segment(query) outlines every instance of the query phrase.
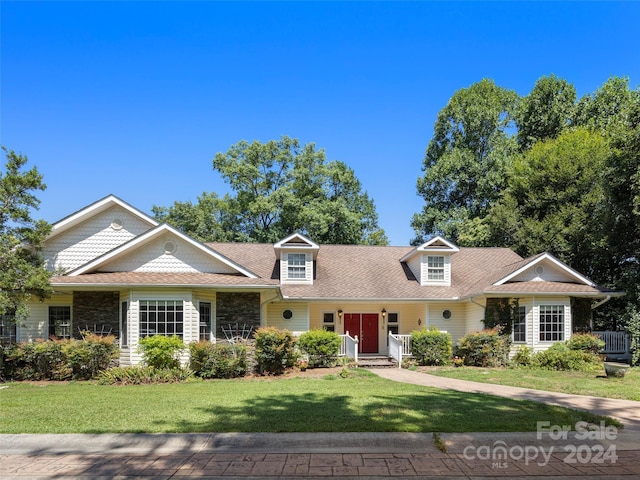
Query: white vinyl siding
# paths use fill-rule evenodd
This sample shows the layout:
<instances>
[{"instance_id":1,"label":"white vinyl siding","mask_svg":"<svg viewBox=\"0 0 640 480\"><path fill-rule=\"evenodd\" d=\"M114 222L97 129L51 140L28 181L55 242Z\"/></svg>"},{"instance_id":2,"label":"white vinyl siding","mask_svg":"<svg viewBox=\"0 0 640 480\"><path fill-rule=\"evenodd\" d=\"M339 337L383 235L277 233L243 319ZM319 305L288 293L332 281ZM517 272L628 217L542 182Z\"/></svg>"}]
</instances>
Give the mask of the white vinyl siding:
<instances>
[{"instance_id":1,"label":"white vinyl siding","mask_svg":"<svg viewBox=\"0 0 640 480\"><path fill-rule=\"evenodd\" d=\"M451 263L449 255L434 255L425 253L421 255L421 285L426 286L451 286Z\"/></svg>"},{"instance_id":2,"label":"white vinyl siding","mask_svg":"<svg viewBox=\"0 0 640 480\"><path fill-rule=\"evenodd\" d=\"M287 330L297 334L305 332L309 330L309 308L307 303L301 303L276 302L269 305L267 311L267 326L272 326L283 330ZM283 315L286 310L291 311L291 317L287 319Z\"/></svg>"},{"instance_id":3,"label":"white vinyl siding","mask_svg":"<svg viewBox=\"0 0 640 480\"><path fill-rule=\"evenodd\" d=\"M292 252L282 252L281 257L281 267L280 271L282 283L313 284L313 260L312 255L305 252Z\"/></svg>"},{"instance_id":4,"label":"white vinyl siding","mask_svg":"<svg viewBox=\"0 0 640 480\"><path fill-rule=\"evenodd\" d=\"M429 328L433 326L437 327L439 331L445 331L451 335L454 344L467 333L466 324L466 305L462 303L429 303L427 312L428 316L428 321L424 328ZM450 313L450 317L446 319L443 314L447 309Z\"/></svg>"},{"instance_id":5,"label":"white vinyl siding","mask_svg":"<svg viewBox=\"0 0 640 480\"><path fill-rule=\"evenodd\" d=\"M47 268L51 270L58 269L68 271L76 268L127 242L136 236L148 231L151 226L122 207L115 206L89 219L77 226L46 241L43 250L43 254ZM111 224L119 219L123 227L115 230Z\"/></svg>"},{"instance_id":6,"label":"white vinyl siding","mask_svg":"<svg viewBox=\"0 0 640 480\"><path fill-rule=\"evenodd\" d=\"M206 254L193 246L172 236L165 236L138 248L130 254L113 261L101 267L100 271L111 272L159 272L188 273L193 272L236 274L236 270ZM172 242L176 247L174 253L167 253L164 246L168 242Z\"/></svg>"}]
</instances>

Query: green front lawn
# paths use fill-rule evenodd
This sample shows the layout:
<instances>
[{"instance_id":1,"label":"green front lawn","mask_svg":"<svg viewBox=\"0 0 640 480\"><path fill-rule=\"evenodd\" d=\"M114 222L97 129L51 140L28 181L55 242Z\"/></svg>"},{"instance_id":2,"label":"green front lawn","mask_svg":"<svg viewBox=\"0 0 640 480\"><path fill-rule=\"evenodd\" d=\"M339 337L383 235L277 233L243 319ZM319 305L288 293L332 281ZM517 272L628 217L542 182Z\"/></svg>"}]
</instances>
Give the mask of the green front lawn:
<instances>
[{"instance_id":1,"label":"green front lawn","mask_svg":"<svg viewBox=\"0 0 640 480\"><path fill-rule=\"evenodd\" d=\"M426 373L458 379L535 389L573 394L640 401L640 368L636 367L628 369L624 378L607 378L604 371L592 373L541 370L526 368L489 368L467 367L459 368L449 367L427 368Z\"/></svg>"},{"instance_id":2,"label":"green front lawn","mask_svg":"<svg viewBox=\"0 0 640 480\"><path fill-rule=\"evenodd\" d=\"M224 380L165 385L119 386L103 386L88 382L39 384L11 383L0 391L0 433L91 433L124 432L344 432L358 431L381 432L446 432L535 431L537 421L549 421L551 425L573 425L579 420L599 421L600 417L558 407L491 396L442 390L388 381L366 371L351 371L346 379L339 376Z\"/></svg>"}]
</instances>

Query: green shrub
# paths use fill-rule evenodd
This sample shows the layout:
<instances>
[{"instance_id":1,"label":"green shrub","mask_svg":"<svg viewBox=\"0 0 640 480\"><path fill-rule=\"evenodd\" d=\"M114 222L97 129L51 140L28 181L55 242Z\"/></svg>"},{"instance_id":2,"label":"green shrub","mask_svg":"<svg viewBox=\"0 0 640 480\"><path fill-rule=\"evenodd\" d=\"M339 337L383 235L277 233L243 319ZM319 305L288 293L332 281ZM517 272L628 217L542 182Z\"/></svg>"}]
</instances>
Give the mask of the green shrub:
<instances>
[{"instance_id":1,"label":"green shrub","mask_svg":"<svg viewBox=\"0 0 640 480\"><path fill-rule=\"evenodd\" d=\"M309 356L309 367L333 367L337 362L338 356L342 342L340 336L335 332L329 331L322 329L308 331L299 336L298 342L299 348Z\"/></svg>"},{"instance_id":2,"label":"green shrub","mask_svg":"<svg viewBox=\"0 0 640 480\"><path fill-rule=\"evenodd\" d=\"M102 336L87 332L83 332L83 339L78 341L73 341L63 344L62 350L67 360L67 364L71 370L73 379L89 380L97 376L99 372L106 370L117 357L119 349L114 336Z\"/></svg>"},{"instance_id":3,"label":"green shrub","mask_svg":"<svg viewBox=\"0 0 640 480\"><path fill-rule=\"evenodd\" d=\"M586 333L582 334L575 334L568 340L567 345L571 350L577 350L589 352L597 354L605 347L605 342L598 337L592 334Z\"/></svg>"},{"instance_id":4,"label":"green shrub","mask_svg":"<svg viewBox=\"0 0 640 480\"><path fill-rule=\"evenodd\" d=\"M102 385L133 385L148 384L171 383L181 383L193 379L193 372L188 368L158 368L147 366L129 366L127 367L115 367L101 372L98 378L98 383Z\"/></svg>"},{"instance_id":5,"label":"green shrub","mask_svg":"<svg viewBox=\"0 0 640 480\"><path fill-rule=\"evenodd\" d=\"M25 380L61 380L80 379L87 380L93 378L101 371L109 367L111 363L118 355L118 347L113 336L103 337L91 334L86 336L81 340L70 339L62 340L40 340L30 343L21 343L4 346L1 352L3 359L2 364L3 370L0 374L3 379L20 381Z\"/></svg>"},{"instance_id":6,"label":"green shrub","mask_svg":"<svg viewBox=\"0 0 640 480\"><path fill-rule=\"evenodd\" d=\"M444 332L440 332L434 325L429 330L425 329L411 332L411 351L414 358L418 365L444 365L449 363L452 353L452 342L450 334Z\"/></svg>"},{"instance_id":7,"label":"green shrub","mask_svg":"<svg viewBox=\"0 0 640 480\"><path fill-rule=\"evenodd\" d=\"M143 361L147 366L153 367L159 369L174 369L180 367L180 354L185 349L185 345L181 338L177 336L172 336L154 335L140 339L139 344L138 351L142 353Z\"/></svg>"},{"instance_id":8,"label":"green shrub","mask_svg":"<svg viewBox=\"0 0 640 480\"><path fill-rule=\"evenodd\" d=\"M494 367L508 364L508 356L511 343L511 339L505 335L501 335L499 327L485 331L475 332L465 335L460 341L456 354L463 358L466 365L485 367Z\"/></svg>"},{"instance_id":9,"label":"green shrub","mask_svg":"<svg viewBox=\"0 0 640 480\"><path fill-rule=\"evenodd\" d=\"M602 366L599 357L595 354L587 351L579 350L571 350L566 342L558 342L550 346L547 350L539 352L533 355L531 365L536 368L551 370L570 371L583 371L587 372L594 371Z\"/></svg>"},{"instance_id":10,"label":"green shrub","mask_svg":"<svg viewBox=\"0 0 640 480\"><path fill-rule=\"evenodd\" d=\"M532 360L532 352L530 348L522 344L518 349L516 353L511 360L512 364L516 366L531 366Z\"/></svg>"},{"instance_id":11,"label":"green shrub","mask_svg":"<svg viewBox=\"0 0 640 480\"><path fill-rule=\"evenodd\" d=\"M232 378L245 376L247 372L247 346L240 344L230 344L222 343L216 344L206 341L200 341L189 345L190 357L190 367L196 376L203 378Z\"/></svg>"},{"instance_id":12,"label":"green shrub","mask_svg":"<svg viewBox=\"0 0 640 480\"><path fill-rule=\"evenodd\" d=\"M261 373L276 374L281 374L286 369L291 367L295 364L297 357L295 349L296 343L292 333L286 330L280 330L274 327L264 327L259 329L255 333L255 358L259 369Z\"/></svg>"}]
</instances>

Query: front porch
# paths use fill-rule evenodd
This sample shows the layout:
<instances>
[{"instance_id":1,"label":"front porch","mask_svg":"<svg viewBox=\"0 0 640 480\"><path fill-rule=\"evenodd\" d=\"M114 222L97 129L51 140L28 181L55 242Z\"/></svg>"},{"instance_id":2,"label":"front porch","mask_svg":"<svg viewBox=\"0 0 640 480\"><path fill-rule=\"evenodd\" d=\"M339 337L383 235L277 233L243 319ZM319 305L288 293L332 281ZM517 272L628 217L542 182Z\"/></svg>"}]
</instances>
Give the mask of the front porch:
<instances>
[{"instance_id":1,"label":"front porch","mask_svg":"<svg viewBox=\"0 0 640 480\"><path fill-rule=\"evenodd\" d=\"M630 338L629 333L617 331L595 331L591 333L605 342L605 346L600 353L605 354L608 361L622 361L629 364L632 358L630 347Z\"/></svg>"}]
</instances>

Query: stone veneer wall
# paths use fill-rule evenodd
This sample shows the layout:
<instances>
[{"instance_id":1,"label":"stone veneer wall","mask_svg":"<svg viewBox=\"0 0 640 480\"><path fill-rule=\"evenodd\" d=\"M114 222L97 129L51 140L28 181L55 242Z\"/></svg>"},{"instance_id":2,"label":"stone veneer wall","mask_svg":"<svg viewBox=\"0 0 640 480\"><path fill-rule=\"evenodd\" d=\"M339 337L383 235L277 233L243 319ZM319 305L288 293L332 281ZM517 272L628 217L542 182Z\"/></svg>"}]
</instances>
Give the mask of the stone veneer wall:
<instances>
[{"instance_id":1,"label":"stone veneer wall","mask_svg":"<svg viewBox=\"0 0 640 480\"><path fill-rule=\"evenodd\" d=\"M224 340L226 338L222 328L228 329L229 324L235 327L237 323L241 332L244 325L246 330L252 327L254 332L260 325L260 293L240 293L218 292L216 295L216 338Z\"/></svg>"},{"instance_id":2,"label":"stone veneer wall","mask_svg":"<svg viewBox=\"0 0 640 480\"><path fill-rule=\"evenodd\" d=\"M119 292L89 292L77 291L73 293L73 317L72 322L74 338L80 338L79 328L83 330L86 328L91 331L109 333L119 338Z\"/></svg>"}]
</instances>

